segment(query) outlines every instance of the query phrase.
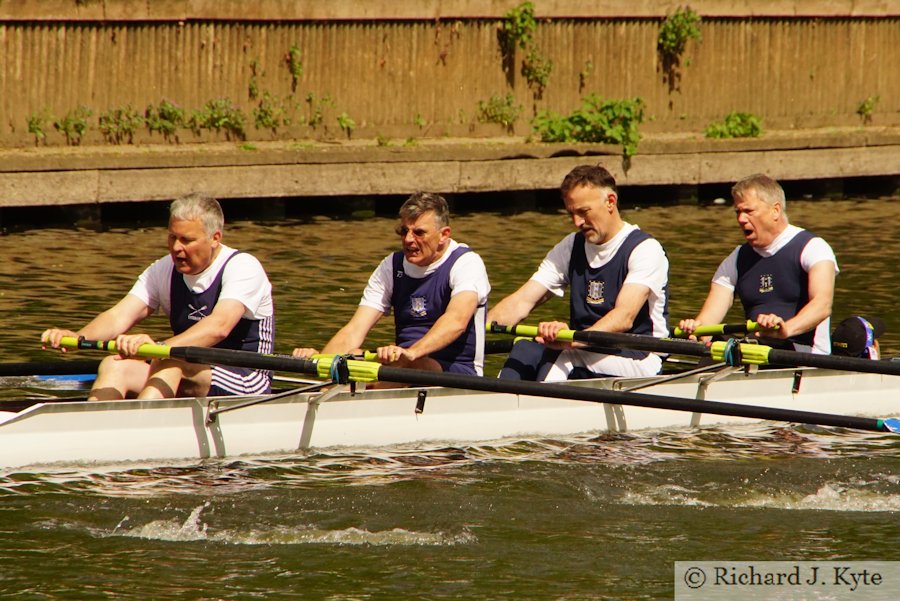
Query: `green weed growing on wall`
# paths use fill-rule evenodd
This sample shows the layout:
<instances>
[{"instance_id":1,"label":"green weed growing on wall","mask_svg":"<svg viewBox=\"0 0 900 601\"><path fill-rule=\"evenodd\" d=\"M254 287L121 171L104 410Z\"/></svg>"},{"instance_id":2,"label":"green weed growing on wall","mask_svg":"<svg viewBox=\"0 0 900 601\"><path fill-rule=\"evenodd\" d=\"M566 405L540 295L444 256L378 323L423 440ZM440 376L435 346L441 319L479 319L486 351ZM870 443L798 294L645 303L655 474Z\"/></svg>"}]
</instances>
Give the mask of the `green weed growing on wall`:
<instances>
[{"instance_id":1,"label":"green weed growing on wall","mask_svg":"<svg viewBox=\"0 0 900 601\"><path fill-rule=\"evenodd\" d=\"M160 133L167 141L176 134L177 130L185 125L185 114L184 109L167 100L162 100L158 107L151 104L146 108L144 115L145 122L148 129L151 133Z\"/></svg>"},{"instance_id":2,"label":"green weed growing on wall","mask_svg":"<svg viewBox=\"0 0 900 601\"><path fill-rule=\"evenodd\" d=\"M250 62L250 67L251 75L248 84L248 97L250 100L254 100L258 98L259 94L258 78L260 69L260 64L259 59L255 59Z\"/></svg>"},{"instance_id":3,"label":"green weed growing on wall","mask_svg":"<svg viewBox=\"0 0 900 601\"><path fill-rule=\"evenodd\" d=\"M534 6L532 2L527 1L511 9L505 14L504 19L501 23L498 35L501 47L501 51L505 54L514 54L516 47L525 50L531 46L534 32L537 25L534 15Z\"/></svg>"},{"instance_id":4,"label":"green weed growing on wall","mask_svg":"<svg viewBox=\"0 0 900 601\"><path fill-rule=\"evenodd\" d=\"M716 122L712 123L705 129L704 134L707 138L721 139L724 138L734 138L757 137L762 133L761 120L757 117L749 113L741 112L732 112L726 116L722 122Z\"/></svg>"},{"instance_id":5,"label":"green weed growing on wall","mask_svg":"<svg viewBox=\"0 0 900 601\"><path fill-rule=\"evenodd\" d=\"M298 86L299 80L303 73L303 65L301 51L299 47L295 44L290 49L286 58L286 60L292 80L292 92L296 92Z\"/></svg>"},{"instance_id":6,"label":"green weed growing on wall","mask_svg":"<svg viewBox=\"0 0 900 601\"><path fill-rule=\"evenodd\" d=\"M509 133L513 132L515 122L517 121L522 109L521 105L516 104L514 96L510 93L503 96L492 96L488 101L478 101L478 120L483 123L492 123L499 124L505 127Z\"/></svg>"},{"instance_id":7,"label":"green weed growing on wall","mask_svg":"<svg viewBox=\"0 0 900 601\"><path fill-rule=\"evenodd\" d=\"M336 119L341 130L346 134L348 139L350 139L353 131L356 127L356 123L346 112L342 112Z\"/></svg>"},{"instance_id":8,"label":"green weed growing on wall","mask_svg":"<svg viewBox=\"0 0 900 601\"><path fill-rule=\"evenodd\" d=\"M87 131L89 127L88 120L93 114L91 110L83 105L79 105L76 109L71 110L64 116L55 120L53 124L55 129L64 135L68 145L79 145L84 135Z\"/></svg>"},{"instance_id":9,"label":"green weed growing on wall","mask_svg":"<svg viewBox=\"0 0 900 601\"><path fill-rule=\"evenodd\" d=\"M521 72L536 99L540 99L548 83L553 67L553 62L537 48L534 42L534 36L537 26L537 21L534 15L534 6L532 2L527 1L509 10L506 14L498 31L498 37L505 70L511 84L515 61L515 53L517 48L525 51L525 57L522 62Z\"/></svg>"},{"instance_id":10,"label":"green weed growing on wall","mask_svg":"<svg viewBox=\"0 0 900 601\"><path fill-rule=\"evenodd\" d=\"M327 109L337 107L329 93L318 99L314 93L310 92L306 96L305 100L308 106L308 114L306 122L311 128L315 129L324 122L324 114Z\"/></svg>"},{"instance_id":11,"label":"green weed growing on wall","mask_svg":"<svg viewBox=\"0 0 900 601\"><path fill-rule=\"evenodd\" d=\"M677 89L681 76L681 70L682 56L689 40L701 41L702 37L700 29L701 17L689 7L677 9L674 14L667 16L660 28L657 43L657 49L661 59L662 68L669 85L670 92ZM690 62L686 60L684 66L689 66Z\"/></svg>"},{"instance_id":12,"label":"green weed growing on wall","mask_svg":"<svg viewBox=\"0 0 900 601\"><path fill-rule=\"evenodd\" d=\"M286 124L286 111L282 102L277 97L266 91L263 95L258 104L253 110L253 115L256 129L260 130L269 129L274 135L280 126Z\"/></svg>"},{"instance_id":13,"label":"green weed growing on wall","mask_svg":"<svg viewBox=\"0 0 900 601\"><path fill-rule=\"evenodd\" d=\"M623 146L623 156L627 159L636 154L640 135L638 129L639 124L643 122L645 103L641 98L618 100L605 100L593 94L582 99L582 106L568 115L561 115L548 111L541 111L532 121L533 132L544 142L587 142L617 144Z\"/></svg>"},{"instance_id":14,"label":"green weed growing on wall","mask_svg":"<svg viewBox=\"0 0 900 601\"><path fill-rule=\"evenodd\" d=\"M35 140L35 145L37 146L46 140L46 131L53 119L49 109L45 108L38 112L31 113L27 118L27 126L28 132L34 136Z\"/></svg>"},{"instance_id":15,"label":"green weed growing on wall","mask_svg":"<svg viewBox=\"0 0 900 601\"><path fill-rule=\"evenodd\" d=\"M98 119L99 129L108 142L116 144L120 144L124 142L133 143L133 136L138 129L144 126L145 122L145 118L129 105L124 107L114 108L106 112L100 114Z\"/></svg>"},{"instance_id":16,"label":"green weed growing on wall","mask_svg":"<svg viewBox=\"0 0 900 601\"><path fill-rule=\"evenodd\" d=\"M233 104L229 98L220 98L208 101L201 109L194 110L187 124L195 134L199 134L203 129L212 130L217 132L224 131L228 139L236 138L241 140L245 139L245 132L246 116L240 108Z\"/></svg>"},{"instance_id":17,"label":"green weed growing on wall","mask_svg":"<svg viewBox=\"0 0 900 601\"><path fill-rule=\"evenodd\" d=\"M876 95L874 96L870 96L861 102L856 111L864 124L870 124L872 121L872 115L876 106L880 100L880 96Z\"/></svg>"}]
</instances>

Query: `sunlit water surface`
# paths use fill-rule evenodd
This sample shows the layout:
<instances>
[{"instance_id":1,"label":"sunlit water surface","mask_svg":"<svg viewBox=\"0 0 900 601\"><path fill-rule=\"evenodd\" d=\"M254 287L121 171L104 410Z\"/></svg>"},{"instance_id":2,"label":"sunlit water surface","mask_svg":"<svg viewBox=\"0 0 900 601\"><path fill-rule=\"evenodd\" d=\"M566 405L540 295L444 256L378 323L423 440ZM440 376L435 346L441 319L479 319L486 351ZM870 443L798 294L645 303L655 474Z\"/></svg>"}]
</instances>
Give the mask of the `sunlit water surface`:
<instances>
[{"instance_id":1,"label":"sunlit water surface","mask_svg":"<svg viewBox=\"0 0 900 601\"><path fill-rule=\"evenodd\" d=\"M896 436L780 424L737 427L608 435L591 433L562 440L503 441L479 446L436 445L380 449L320 449L305 455L242 458L198 464L57 466L38 472L0 472L0 597L14 599L451 599L671 599L675 560L896 560L900 490ZM33 230L0 237L1 358L5 361L48 360L38 343L40 331L50 325L77 326L125 294L139 270L164 252L164 227L96 232L61 229ZM303 221L230 224L225 241L261 258L277 291L279 353L295 345L321 345L351 314L372 267L396 245L390 217L353 221L320 217ZM834 315L879 315L888 323L885 354L900 352L900 323L894 305L900 205L892 200L791 202L791 219L825 237L834 247L841 266ZM630 210L625 216L660 239L669 254L673 320L696 312L716 265L740 240L729 207L677 206ZM479 213L454 217L454 237L471 244L486 260L496 300L528 278L545 252L570 229L563 214L528 212L514 215ZM566 315L564 301L545 305L535 319ZM391 337L387 322L370 337L373 346ZM157 318L148 331L164 335L165 322Z\"/></svg>"}]
</instances>

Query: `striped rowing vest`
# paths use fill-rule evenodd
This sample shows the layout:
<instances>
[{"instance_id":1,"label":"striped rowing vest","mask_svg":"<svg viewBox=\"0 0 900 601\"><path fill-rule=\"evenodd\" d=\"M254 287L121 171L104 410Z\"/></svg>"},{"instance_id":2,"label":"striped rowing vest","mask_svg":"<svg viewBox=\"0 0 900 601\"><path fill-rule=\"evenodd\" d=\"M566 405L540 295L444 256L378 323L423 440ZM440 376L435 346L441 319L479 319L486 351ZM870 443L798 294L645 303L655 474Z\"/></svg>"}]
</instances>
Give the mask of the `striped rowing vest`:
<instances>
[{"instance_id":1,"label":"striped rowing vest","mask_svg":"<svg viewBox=\"0 0 900 601\"><path fill-rule=\"evenodd\" d=\"M223 274L228 264L241 251L237 251L227 258L211 285L204 291L195 294L187 285L181 273L173 267L170 285L170 326L175 334L180 334L211 313L217 302L221 291ZM272 351L274 338L274 319L255 320L242 317L226 338L217 344L215 348L242 350L267 353ZM268 322L265 327L261 327L262 322Z\"/></svg>"}]
</instances>

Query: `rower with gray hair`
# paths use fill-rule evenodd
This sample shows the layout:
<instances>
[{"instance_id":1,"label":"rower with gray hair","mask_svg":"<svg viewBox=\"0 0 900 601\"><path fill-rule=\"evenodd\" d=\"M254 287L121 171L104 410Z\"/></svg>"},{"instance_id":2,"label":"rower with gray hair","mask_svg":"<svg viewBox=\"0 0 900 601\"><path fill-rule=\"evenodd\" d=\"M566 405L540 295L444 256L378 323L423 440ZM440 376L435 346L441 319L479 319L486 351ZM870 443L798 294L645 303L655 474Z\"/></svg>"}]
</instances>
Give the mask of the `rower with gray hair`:
<instances>
[{"instance_id":1,"label":"rower with gray hair","mask_svg":"<svg viewBox=\"0 0 900 601\"><path fill-rule=\"evenodd\" d=\"M831 352L830 323L836 275L839 271L834 253L826 241L812 233L789 223L784 192L779 182L764 174L755 174L739 181L732 187L733 207L746 243L737 247L720 265L713 278L709 293L701 310L695 318L681 321L680 328L690 335L699 325L721 323L732 306L735 294L740 298L746 319L756 321L763 329L755 333L769 345L799 351L826 354Z\"/></svg>"},{"instance_id":2,"label":"rower with gray hair","mask_svg":"<svg viewBox=\"0 0 900 601\"><path fill-rule=\"evenodd\" d=\"M433 371L482 375L483 367L486 304L490 286L482 258L467 246L452 239L447 201L438 194L419 192L409 197L400 208L396 233L400 238L401 250L386 256L371 275L355 313L347 324L335 334L322 350L325 354L358 352L369 332L381 318L393 311L395 323L395 343L377 347L378 360L383 364ZM294 349L295 357L309 357L320 352L308 346Z\"/></svg>"},{"instance_id":3,"label":"rower with gray hair","mask_svg":"<svg viewBox=\"0 0 900 601\"><path fill-rule=\"evenodd\" d=\"M125 297L77 331L53 327L42 332L42 343L58 349L63 336L77 336L95 340L115 340L118 355L107 357L101 364L89 400L110 400L133 397L151 399L179 396L207 396L267 393L271 388L271 371L194 364L172 359L156 359L149 363L136 356L140 345L155 342L147 333L132 333L132 328L159 310L167 315L173 335L162 341L165 345L211 347L271 353L274 347L274 308L271 285L263 267L254 256L223 245L224 215L218 200L201 195L190 195L171 202L167 236L168 254L146 268Z\"/></svg>"}]
</instances>

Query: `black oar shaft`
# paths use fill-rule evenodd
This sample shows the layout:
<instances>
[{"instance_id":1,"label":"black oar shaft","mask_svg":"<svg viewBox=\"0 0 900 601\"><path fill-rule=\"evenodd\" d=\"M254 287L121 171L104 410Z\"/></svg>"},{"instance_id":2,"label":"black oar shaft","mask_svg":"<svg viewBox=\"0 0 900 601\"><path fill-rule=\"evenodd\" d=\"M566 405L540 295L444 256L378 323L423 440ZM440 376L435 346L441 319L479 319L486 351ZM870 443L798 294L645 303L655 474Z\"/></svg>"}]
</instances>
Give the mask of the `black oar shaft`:
<instances>
[{"instance_id":1,"label":"black oar shaft","mask_svg":"<svg viewBox=\"0 0 900 601\"><path fill-rule=\"evenodd\" d=\"M774 408L601 389L570 385L486 378L485 377L380 366L377 373L379 380L419 386L438 386L492 392L635 406L766 420L807 423L874 431L886 431L882 421L877 419ZM282 356L262 355L253 352L195 347L171 347L169 356L192 362L311 374L318 374L317 361Z\"/></svg>"},{"instance_id":2,"label":"black oar shaft","mask_svg":"<svg viewBox=\"0 0 900 601\"><path fill-rule=\"evenodd\" d=\"M168 352L170 357L196 363L217 364L237 367L317 375L317 361L309 359L303 359L278 355L267 355L246 351L200 347L171 347Z\"/></svg>"},{"instance_id":3,"label":"black oar shaft","mask_svg":"<svg viewBox=\"0 0 900 601\"><path fill-rule=\"evenodd\" d=\"M704 343L687 340L658 338L633 334L595 331L591 330L576 330L571 333L574 340L602 347L613 348L624 348L642 351L675 354L700 357L710 356L709 346ZM512 326L503 326L494 324L491 331L517 335L527 335L531 334L532 327Z\"/></svg>"},{"instance_id":4,"label":"black oar shaft","mask_svg":"<svg viewBox=\"0 0 900 601\"><path fill-rule=\"evenodd\" d=\"M889 375L900 375L900 361L882 360L873 360L856 357L847 357L835 355L825 355L777 349L771 349L768 353L768 363L775 365L792 366L801 366Z\"/></svg>"},{"instance_id":5,"label":"black oar shaft","mask_svg":"<svg viewBox=\"0 0 900 601\"><path fill-rule=\"evenodd\" d=\"M875 431L886 431L880 419L845 416L739 404L592 388L580 386L512 380L493 379L461 374L440 373L385 367L381 367L378 373L382 380L422 386L440 386L483 391L614 404L680 411L684 411L765 420L807 423Z\"/></svg>"},{"instance_id":6,"label":"black oar shaft","mask_svg":"<svg viewBox=\"0 0 900 601\"><path fill-rule=\"evenodd\" d=\"M762 345L742 343L739 348L745 355L745 363L754 363L794 367L800 366L888 375L900 375L900 361L874 360L856 357L847 357L777 349ZM624 348L644 351L702 357L711 356L711 349L705 343L686 340L661 338L623 333L614 333L589 330L571 331L571 339L581 342L601 346ZM517 335L533 334L534 327L527 326L507 326L493 325L491 331ZM747 355L760 356L760 361L748 361Z\"/></svg>"},{"instance_id":7,"label":"black oar shaft","mask_svg":"<svg viewBox=\"0 0 900 601\"><path fill-rule=\"evenodd\" d=\"M100 360L75 360L65 361L58 361L4 363L0 363L0 376L4 377L9 376L61 375L96 373Z\"/></svg>"}]
</instances>

